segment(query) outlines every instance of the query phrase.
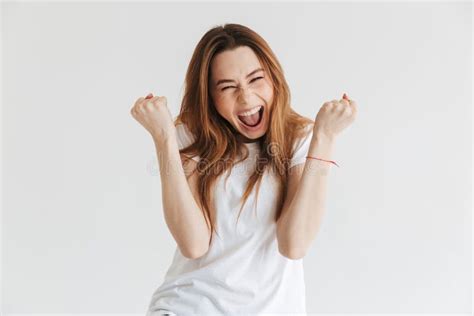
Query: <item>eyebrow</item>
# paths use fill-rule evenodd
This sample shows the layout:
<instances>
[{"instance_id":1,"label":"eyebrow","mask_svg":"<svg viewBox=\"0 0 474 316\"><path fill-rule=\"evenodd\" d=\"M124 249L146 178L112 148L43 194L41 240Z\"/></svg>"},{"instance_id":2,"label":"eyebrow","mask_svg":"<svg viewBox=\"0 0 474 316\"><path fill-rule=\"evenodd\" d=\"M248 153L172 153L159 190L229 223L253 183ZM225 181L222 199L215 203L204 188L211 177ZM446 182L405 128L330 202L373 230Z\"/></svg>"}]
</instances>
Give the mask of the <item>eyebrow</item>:
<instances>
[{"instance_id":1,"label":"eyebrow","mask_svg":"<svg viewBox=\"0 0 474 316\"><path fill-rule=\"evenodd\" d=\"M218 86L220 84L228 82L234 82L234 80L226 79L222 79L218 81L217 80L216 86ZM256 69L249 73L249 74L245 77L248 78L254 74L260 71L261 71L265 70L263 68L259 68L257 69Z\"/></svg>"}]
</instances>

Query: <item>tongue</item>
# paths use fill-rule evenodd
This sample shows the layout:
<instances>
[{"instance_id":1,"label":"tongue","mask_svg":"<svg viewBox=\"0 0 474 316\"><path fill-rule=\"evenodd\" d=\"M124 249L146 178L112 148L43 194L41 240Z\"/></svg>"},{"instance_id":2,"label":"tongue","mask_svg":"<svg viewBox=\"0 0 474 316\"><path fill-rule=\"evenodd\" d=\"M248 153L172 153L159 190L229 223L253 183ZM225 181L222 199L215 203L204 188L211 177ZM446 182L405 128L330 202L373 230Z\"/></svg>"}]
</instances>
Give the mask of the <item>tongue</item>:
<instances>
[{"instance_id":1,"label":"tongue","mask_svg":"<svg viewBox=\"0 0 474 316\"><path fill-rule=\"evenodd\" d=\"M257 112L249 116L238 116L241 121L245 124L251 126L255 126L257 123L259 119L260 113L260 111Z\"/></svg>"}]
</instances>

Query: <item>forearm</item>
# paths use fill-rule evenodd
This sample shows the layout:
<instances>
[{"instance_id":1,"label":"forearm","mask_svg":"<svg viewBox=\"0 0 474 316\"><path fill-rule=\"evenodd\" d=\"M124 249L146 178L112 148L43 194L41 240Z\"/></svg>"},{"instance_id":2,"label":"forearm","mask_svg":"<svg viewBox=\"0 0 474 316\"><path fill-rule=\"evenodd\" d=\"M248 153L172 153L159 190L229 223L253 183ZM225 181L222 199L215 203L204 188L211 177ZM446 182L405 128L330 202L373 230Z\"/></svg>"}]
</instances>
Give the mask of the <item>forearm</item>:
<instances>
[{"instance_id":1,"label":"forearm","mask_svg":"<svg viewBox=\"0 0 474 316\"><path fill-rule=\"evenodd\" d=\"M155 140L155 144L159 165L162 188L162 200L165 220L183 255L189 258L194 258L207 251L210 239L209 230L203 214L200 208L196 202L187 181L181 161L178 145L174 137L159 143Z\"/></svg>"},{"instance_id":2,"label":"forearm","mask_svg":"<svg viewBox=\"0 0 474 316\"><path fill-rule=\"evenodd\" d=\"M294 197L286 209L282 214L279 225L279 237L282 246L289 257L296 259L303 257L311 244L320 228L325 209L327 193L327 177L331 167L331 163L314 159L307 159L296 191ZM334 142L332 138L314 134L308 153L311 156L321 158L327 160L331 159Z\"/></svg>"}]
</instances>

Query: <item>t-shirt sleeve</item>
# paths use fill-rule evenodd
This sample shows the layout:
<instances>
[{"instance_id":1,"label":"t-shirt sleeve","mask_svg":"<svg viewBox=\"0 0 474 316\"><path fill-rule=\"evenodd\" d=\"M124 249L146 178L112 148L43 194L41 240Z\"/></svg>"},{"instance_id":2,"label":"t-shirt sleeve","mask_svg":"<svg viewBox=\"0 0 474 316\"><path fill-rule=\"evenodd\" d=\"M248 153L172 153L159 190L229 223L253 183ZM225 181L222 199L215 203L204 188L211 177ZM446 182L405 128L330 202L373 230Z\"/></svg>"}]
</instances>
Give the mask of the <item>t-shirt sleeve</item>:
<instances>
[{"instance_id":1,"label":"t-shirt sleeve","mask_svg":"<svg viewBox=\"0 0 474 316\"><path fill-rule=\"evenodd\" d=\"M297 140L294 145L295 150L293 156L290 160L289 167L290 168L294 166L305 162L306 161L306 157L308 154L311 141L313 134L313 124L311 124L306 128L306 132L305 136Z\"/></svg>"},{"instance_id":2,"label":"t-shirt sleeve","mask_svg":"<svg viewBox=\"0 0 474 316\"><path fill-rule=\"evenodd\" d=\"M188 129L185 124L181 123L177 125L176 126L176 135L178 146L180 150L190 145L194 142L194 138L190 131ZM199 163L199 156L195 156L191 158Z\"/></svg>"}]
</instances>

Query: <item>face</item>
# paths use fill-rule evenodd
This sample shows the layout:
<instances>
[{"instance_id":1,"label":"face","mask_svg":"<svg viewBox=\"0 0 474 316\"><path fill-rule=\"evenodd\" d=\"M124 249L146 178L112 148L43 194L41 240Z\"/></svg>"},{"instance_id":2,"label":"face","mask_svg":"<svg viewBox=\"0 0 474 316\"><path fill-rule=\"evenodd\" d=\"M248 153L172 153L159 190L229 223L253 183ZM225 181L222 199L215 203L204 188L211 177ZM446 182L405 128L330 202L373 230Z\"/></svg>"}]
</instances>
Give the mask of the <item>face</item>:
<instances>
[{"instance_id":1,"label":"face","mask_svg":"<svg viewBox=\"0 0 474 316\"><path fill-rule=\"evenodd\" d=\"M264 135L268 129L270 108L273 100L273 89L270 81L253 50L245 45L231 50L227 50L216 55L213 59L211 66L210 90L216 109L221 116L231 124L239 132L238 136L242 138L244 142L251 142L256 140Z\"/></svg>"}]
</instances>

